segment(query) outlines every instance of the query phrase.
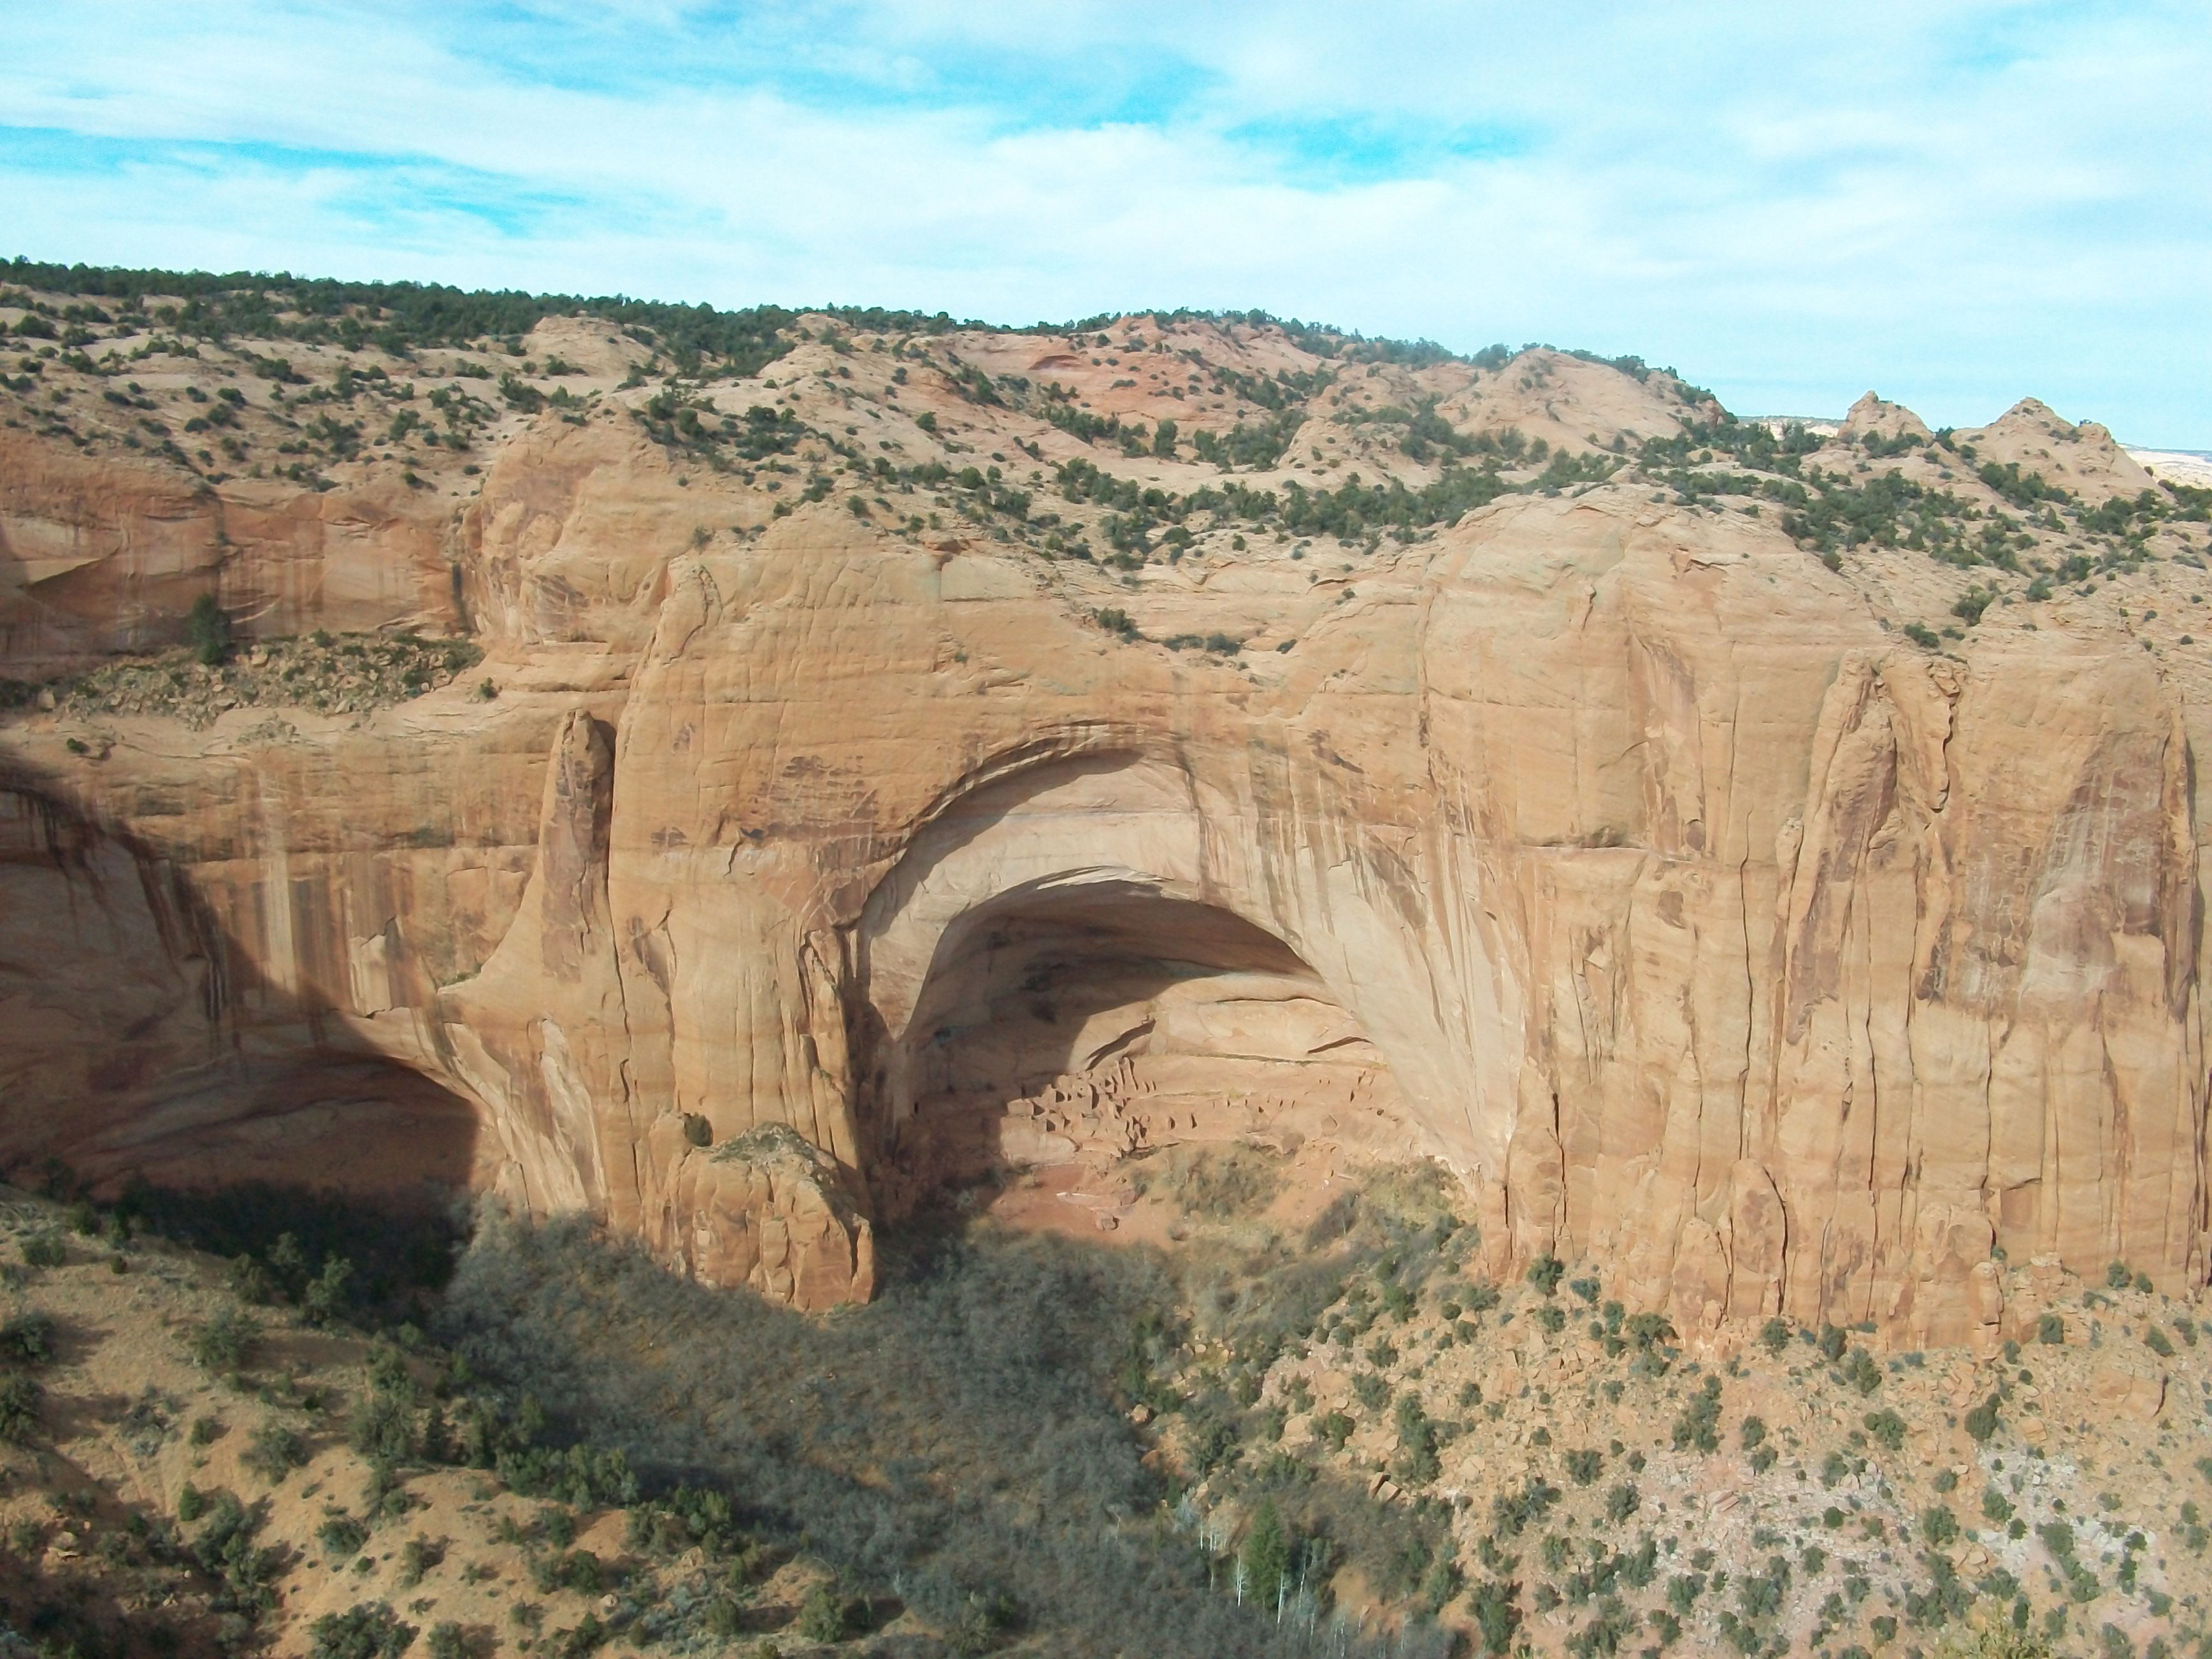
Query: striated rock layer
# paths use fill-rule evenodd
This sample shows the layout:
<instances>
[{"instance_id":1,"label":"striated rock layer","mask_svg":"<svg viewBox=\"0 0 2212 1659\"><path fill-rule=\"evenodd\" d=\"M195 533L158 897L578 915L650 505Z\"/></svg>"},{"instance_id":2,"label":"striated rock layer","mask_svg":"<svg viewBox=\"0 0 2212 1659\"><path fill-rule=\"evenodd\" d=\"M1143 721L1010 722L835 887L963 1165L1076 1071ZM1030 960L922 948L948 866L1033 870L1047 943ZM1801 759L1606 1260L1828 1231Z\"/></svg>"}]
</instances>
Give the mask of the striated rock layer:
<instances>
[{"instance_id":1,"label":"striated rock layer","mask_svg":"<svg viewBox=\"0 0 2212 1659\"><path fill-rule=\"evenodd\" d=\"M1121 638L1043 562L975 532L896 537L831 501L737 538L695 533L690 485L659 451L610 423L532 426L505 447L443 556L393 552L392 617L418 617L442 556L458 565L497 697L456 684L360 721L311 720L256 738L240 710L202 736L156 719L109 723L94 744L58 715L6 728L0 1158L67 1157L87 1172L476 1185L532 1212L586 1208L691 1273L818 1307L870 1292L873 1224L980 1168L1206 1138L1309 1139L1443 1158L1467 1181L1498 1271L1547 1251L1598 1262L1613 1292L1696 1330L1767 1316L1876 1324L1915 1344L1987 1338L2005 1328L1998 1260L2128 1264L2176 1287L2203 1280L2205 1070L2192 684L2112 628L1989 629L1944 655L1903 641L1861 581L1824 568L1764 519L1656 504L1639 488L1510 495L1422 541L1366 552L1355 579L1277 558L1222 561L1148 602L1256 641L1239 659Z\"/></svg>"}]
</instances>

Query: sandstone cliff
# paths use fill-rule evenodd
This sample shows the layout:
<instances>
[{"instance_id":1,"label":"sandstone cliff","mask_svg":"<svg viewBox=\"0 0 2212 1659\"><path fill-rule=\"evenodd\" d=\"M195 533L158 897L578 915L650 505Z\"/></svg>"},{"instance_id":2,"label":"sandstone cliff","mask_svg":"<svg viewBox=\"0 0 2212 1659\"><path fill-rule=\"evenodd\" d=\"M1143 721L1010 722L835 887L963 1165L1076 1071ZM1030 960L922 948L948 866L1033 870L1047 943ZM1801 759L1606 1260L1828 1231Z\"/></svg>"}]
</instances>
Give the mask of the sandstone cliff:
<instances>
[{"instance_id":1,"label":"sandstone cliff","mask_svg":"<svg viewBox=\"0 0 2212 1659\"><path fill-rule=\"evenodd\" d=\"M505 412L457 448L361 450L304 490L16 429L0 446L0 550L14 676L27 684L179 634L189 599L212 587L248 635L382 626L473 634L483 668L374 713L231 708L204 726L29 696L8 725L2 1152L17 1164L58 1153L98 1177L274 1173L392 1188L471 1183L534 1212L586 1208L696 1274L820 1305L867 1291L875 1222L986 1166L1232 1136L1437 1156L1468 1183L1495 1266L1586 1255L1624 1297L1697 1328L1783 1311L1937 1343L2002 1329L2005 1261L2126 1262L2179 1289L2204 1279L2202 856L2196 767L2212 652L2183 632L2201 600L2203 503L2138 480L2104 435L2027 404L1982 434L1938 437L1896 406L1864 403L1835 441L1755 441L1673 377L1534 349L1493 368L1322 354L1271 325L1129 319L1094 335L888 335L813 318L747 380L619 384L648 346L609 339L569 409Z\"/></svg>"}]
</instances>

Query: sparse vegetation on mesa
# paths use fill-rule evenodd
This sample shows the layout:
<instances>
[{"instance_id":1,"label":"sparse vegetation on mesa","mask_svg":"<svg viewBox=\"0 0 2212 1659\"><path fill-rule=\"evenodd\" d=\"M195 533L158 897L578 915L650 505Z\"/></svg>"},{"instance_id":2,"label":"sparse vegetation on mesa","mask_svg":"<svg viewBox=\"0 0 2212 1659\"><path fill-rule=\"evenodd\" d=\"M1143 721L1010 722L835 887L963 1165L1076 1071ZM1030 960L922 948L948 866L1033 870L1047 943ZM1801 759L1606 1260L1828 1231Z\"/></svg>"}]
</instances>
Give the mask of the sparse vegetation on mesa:
<instances>
[{"instance_id":1,"label":"sparse vegetation on mesa","mask_svg":"<svg viewBox=\"0 0 2212 1659\"><path fill-rule=\"evenodd\" d=\"M2194 586L2212 493L2171 483L2106 500L1953 433L1840 435L1730 416L1705 390L1633 358L1497 345L1468 356L1250 313L1166 312L1012 329L884 309L697 307L258 276L111 270L17 261L0 269L0 320L15 355L0 364L0 420L47 441L178 470L199 491L245 479L419 502L428 523L478 495L506 445L567 425L645 438L702 509L667 539L702 550L817 508L892 542L987 541L1036 559L1076 616L1116 608L1133 617L1131 643L1248 642L1255 629L1156 620L1146 599L1188 605L1192 575L1237 557L1307 581L1311 599L1267 645L1289 653L1333 605L1350 601L1354 570L1382 572L1474 513L1515 496L1589 495L1761 522L1877 599L1903 577L1916 596L1886 625L1931 652L1997 622L2031 628L2039 605L2093 599L2153 651L2195 647L2187 592L2132 606L2128 594ZM1633 425L1585 431L1535 414L1574 375L1619 377L1646 406ZM1262 650L1208 653L1248 678L1278 672ZM199 705L140 683L125 700ZM37 687L7 687L0 702L21 704Z\"/></svg>"}]
</instances>

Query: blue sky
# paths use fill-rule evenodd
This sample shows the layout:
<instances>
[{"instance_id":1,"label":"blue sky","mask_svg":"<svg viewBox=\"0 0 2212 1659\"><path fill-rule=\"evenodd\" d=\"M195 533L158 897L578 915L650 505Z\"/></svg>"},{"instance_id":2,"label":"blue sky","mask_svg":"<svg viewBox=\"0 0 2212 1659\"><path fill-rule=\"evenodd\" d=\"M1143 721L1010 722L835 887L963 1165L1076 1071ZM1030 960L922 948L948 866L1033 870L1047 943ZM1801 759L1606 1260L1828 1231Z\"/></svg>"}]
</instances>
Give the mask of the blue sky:
<instances>
[{"instance_id":1,"label":"blue sky","mask_svg":"<svg viewBox=\"0 0 2212 1659\"><path fill-rule=\"evenodd\" d=\"M1979 424L2029 393L2138 443L2212 448L2212 4L1857 0L1857 3L1239 3L857 0L703 4L659 0L354 4L80 2L15 15L0 59L0 250L51 258L395 277L684 299L882 303L1020 322L1149 307L1253 307L1468 349L1541 339L1671 362L1743 412L1835 412L1871 386L1946 424Z\"/></svg>"}]
</instances>

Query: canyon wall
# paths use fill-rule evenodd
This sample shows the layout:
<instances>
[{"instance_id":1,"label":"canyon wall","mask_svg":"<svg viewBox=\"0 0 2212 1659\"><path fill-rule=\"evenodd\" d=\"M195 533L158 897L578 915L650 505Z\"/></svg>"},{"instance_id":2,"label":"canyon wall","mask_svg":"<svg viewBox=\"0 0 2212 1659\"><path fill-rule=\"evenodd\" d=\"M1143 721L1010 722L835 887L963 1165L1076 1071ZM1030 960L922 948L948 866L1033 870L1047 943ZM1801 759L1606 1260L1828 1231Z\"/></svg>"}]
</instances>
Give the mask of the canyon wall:
<instances>
[{"instance_id":1,"label":"canyon wall","mask_svg":"<svg viewBox=\"0 0 2212 1659\"><path fill-rule=\"evenodd\" d=\"M485 1188L535 1213L585 1208L690 1272L818 1307L869 1291L873 1228L979 1162L1208 1136L1331 1137L1371 1153L1441 1158L1466 1182L1494 1271L1548 1252L1595 1262L1609 1291L1695 1331L1770 1316L1875 1324L1914 1344L1983 1339L2008 1328L2003 1265L2046 1256L2091 1273L2115 1257L2179 1290L2204 1280L2202 880L2192 743L2206 704L2131 637L2100 628L1991 630L1941 654L1901 640L1859 589L1760 520L1656 503L1634 489L1511 496L1326 578L1279 554L1220 559L1160 603L1252 641L1240 657L1123 638L1059 588L1048 565L977 533L898 538L829 501L739 538L693 534L694 502L659 450L609 426L537 428L502 453L468 512L441 528L404 518L361 603L399 623L451 604L479 630L494 698L459 683L362 720L81 722L35 714L6 726L0 1151L16 1169L58 1154L95 1177L255 1175ZM125 594L191 505L146 494L75 586ZM370 508L328 496L274 514L318 545ZM102 606L42 600L26 660ZM267 556L215 549L214 562L284 604Z\"/></svg>"}]
</instances>

